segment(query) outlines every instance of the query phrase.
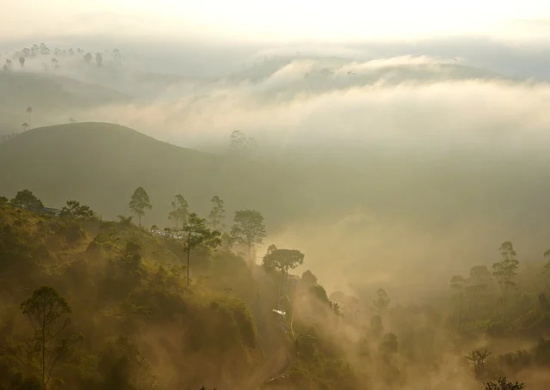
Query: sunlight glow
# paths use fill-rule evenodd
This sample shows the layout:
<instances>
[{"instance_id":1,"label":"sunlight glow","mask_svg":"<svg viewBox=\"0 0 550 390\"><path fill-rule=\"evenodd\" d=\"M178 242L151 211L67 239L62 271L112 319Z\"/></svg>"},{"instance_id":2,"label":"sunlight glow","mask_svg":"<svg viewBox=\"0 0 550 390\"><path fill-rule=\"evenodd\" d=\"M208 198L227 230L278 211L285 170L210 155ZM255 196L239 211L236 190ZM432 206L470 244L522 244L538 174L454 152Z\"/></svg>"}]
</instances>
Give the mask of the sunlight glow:
<instances>
[{"instance_id":1,"label":"sunlight glow","mask_svg":"<svg viewBox=\"0 0 550 390\"><path fill-rule=\"evenodd\" d=\"M185 37L192 36L226 38L245 40L357 40L365 39L433 37L443 35L491 35L518 36L543 35L548 33L550 22L550 2L541 0L528 0L519 2L488 0L482 2L470 0L459 2L446 2L427 0L412 1L401 0L371 1L342 0L338 1L296 1L284 0L274 1L240 0L231 1L219 0L184 1L168 0L140 0L96 1L79 0L65 1L21 0L4 4L0 19L0 37L21 37L40 32L52 35L77 34L107 34L114 31L127 35L143 35Z\"/></svg>"}]
</instances>

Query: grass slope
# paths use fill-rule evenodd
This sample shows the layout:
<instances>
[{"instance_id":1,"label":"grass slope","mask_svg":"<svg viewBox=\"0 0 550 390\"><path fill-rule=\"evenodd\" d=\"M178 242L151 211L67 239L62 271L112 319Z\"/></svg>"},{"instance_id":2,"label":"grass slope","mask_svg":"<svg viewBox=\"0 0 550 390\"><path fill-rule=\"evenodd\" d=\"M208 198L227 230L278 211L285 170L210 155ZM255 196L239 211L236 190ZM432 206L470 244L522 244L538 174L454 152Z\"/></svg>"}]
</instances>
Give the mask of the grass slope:
<instances>
[{"instance_id":1,"label":"grass slope","mask_svg":"<svg viewBox=\"0 0 550 390\"><path fill-rule=\"evenodd\" d=\"M212 155L191 150L164 143L125 127L106 123L78 123L39 128L28 131L0 145L0 165L7 168L0 171L0 187L4 195L11 197L20 189L29 188L50 207L61 207L68 199L77 199L89 205L107 218L112 218L119 214L129 214L128 203L133 192L138 186L143 186L149 194L153 207L143 220L145 224L166 224L171 202L176 194L181 193L189 201L191 210L205 213L209 210L211 196L218 195L225 199L228 208L269 208L270 202L278 197L277 192L285 191L283 175L259 164L250 164L247 160ZM274 216L283 211L279 208L271 212ZM274 183L274 177L280 178Z\"/></svg>"}]
</instances>

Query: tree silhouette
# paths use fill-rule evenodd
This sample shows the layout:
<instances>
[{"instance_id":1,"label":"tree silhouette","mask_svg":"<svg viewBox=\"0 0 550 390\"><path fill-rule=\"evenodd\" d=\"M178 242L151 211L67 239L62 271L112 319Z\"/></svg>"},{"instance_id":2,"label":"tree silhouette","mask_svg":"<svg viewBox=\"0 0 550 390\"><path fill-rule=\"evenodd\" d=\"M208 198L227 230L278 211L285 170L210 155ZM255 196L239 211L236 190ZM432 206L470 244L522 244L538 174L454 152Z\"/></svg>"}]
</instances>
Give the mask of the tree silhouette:
<instances>
[{"instance_id":1,"label":"tree silhouette","mask_svg":"<svg viewBox=\"0 0 550 390\"><path fill-rule=\"evenodd\" d=\"M377 296L376 300L373 303L374 306L379 313L383 312L389 306L390 300L390 299L387 293L384 289L380 288L376 291Z\"/></svg>"},{"instance_id":2,"label":"tree silhouette","mask_svg":"<svg viewBox=\"0 0 550 390\"><path fill-rule=\"evenodd\" d=\"M213 205L208 217L210 225L213 229L223 229L224 227L225 212L223 200L219 196L215 196L210 200Z\"/></svg>"},{"instance_id":3,"label":"tree silhouette","mask_svg":"<svg viewBox=\"0 0 550 390\"><path fill-rule=\"evenodd\" d=\"M474 350L469 354L465 356L466 360L467 360L473 365L475 374L478 378L482 375L485 368L485 362L488 357L491 353L484 349L483 351L479 350Z\"/></svg>"},{"instance_id":4,"label":"tree silhouette","mask_svg":"<svg viewBox=\"0 0 550 390\"><path fill-rule=\"evenodd\" d=\"M13 207L20 208L36 212L40 211L44 207L41 201L35 196L33 194L30 190L24 189L26 190L18 191L16 195L10 202Z\"/></svg>"},{"instance_id":5,"label":"tree silhouette","mask_svg":"<svg viewBox=\"0 0 550 390\"><path fill-rule=\"evenodd\" d=\"M263 222L264 218L257 210L240 210L235 213L234 224L231 229L231 234L232 240L240 244L246 245L248 252L248 260L249 264L252 264L251 251L255 244L261 244L266 235L265 227Z\"/></svg>"},{"instance_id":6,"label":"tree silhouette","mask_svg":"<svg viewBox=\"0 0 550 390\"><path fill-rule=\"evenodd\" d=\"M90 220L94 218L94 213L89 206L85 205L81 205L78 201L71 200L66 202L66 206L64 206L61 210L60 216L63 218L78 220Z\"/></svg>"},{"instance_id":7,"label":"tree silhouette","mask_svg":"<svg viewBox=\"0 0 550 390\"><path fill-rule=\"evenodd\" d=\"M6 59L5 64L4 64L2 69L4 70L2 71L11 71L12 69L12 61L10 59Z\"/></svg>"},{"instance_id":8,"label":"tree silhouette","mask_svg":"<svg viewBox=\"0 0 550 390\"><path fill-rule=\"evenodd\" d=\"M485 385L485 390L519 390L523 389L525 385L516 381L515 383L511 382L508 382L506 377L501 377L496 380L496 382L487 382Z\"/></svg>"},{"instance_id":9,"label":"tree silhouette","mask_svg":"<svg viewBox=\"0 0 550 390\"><path fill-rule=\"evenodd\" d=\"M28 126L30 129L31 125L31 118L32 112L33 110L31 106L29 106L26 108L26 112L28 113Z\"/></svg>"},{"instance_id":10,"label":"tree silhouette","mask_svg":"<svg viewBox=\"0 0 550 390\"><path fill-rule=\"evenodd\" d=\"M502 243L499 249L503 258L502 261L494 263L492 267L493 269L493 274L502 289L504 304L504 319L506 322L507 316L507 310L508 292L510 286L515 286L515 284L512 280L516 273L519 263L516 257L516 253L511 242L507 241L507 242Z\"/></svg>"},{"instance_id":11,"label":"tree silhouette","mask_svg":"<svg viewBox=\"0 0 550 390\"><path fill-rule=\"evenodd\" d=\"M44 286L33 292L32 296L21 304L21 310L28 318L35 332L34 339L40 353L40 366L42 381L42 389L46 389L54 369L59 360L66 351L70 344L70 339L61 339L62 333L70 323L70 317L71 310L65 300L59 296L56 290L50 287Z\"/></svg>"},{"instance_id":12,"label":"tree silhouette","mask_svg":"<svg viewBox=\"0 0 550 390\"><path fill-rule=\"evenodd\" d=\"M19 58L19 62L22 68L23 66L24 68L25 62L25 57L21 56Z\"/></svg>"},{"instance_id":13,"label":"tree silhouette","mask_svg":"<svg viewBox=\"0 0 550 390\"><path fill-rule=\"evenodd\" d=\"M152 209L152 205L150 204L150 200L148 195L146 191L142 187L138 187L134 192L131 198L129 205L130 210L138 216L138 224L141 228L141 218L145 213L145 209Z\"/></svg>"},{"instance_id":14,"label":"tree silhouette","mask_svg":"<svg viewBox=\"0 0 550 390\"><path fill-rule=\"evenodd\" d=\"M119 224L120 224L124 226L129 226L133 223L132 222L133 217L131 216L127 217L122 215L119 215L117 216L118 220Z\"/></svg>"},{"instance_id":15,"label":"tree silhouette","mask_svg":"<svg viewBox=\"0 0 550 390\"><path fill-rule=\"evenodd\" d=\"M169 219L174 221L177 228L184 227L187 221L188 213L188 203L184 197L180 194L175 196L175 200L171 203L173 210L169 214Z\"/></svg>"},{"instance_id":16,"label":"tree silhouette","mask_svg":"<svg viewBox=\"0 0 550 390\"><path fill-rule=\"evenodd\" d=\"M239 130L234 130L231 134L230 138L230 142L231 148L241 150L246 147L246 145L247 139L244 133Z\"/></svg>"},{"instance_id":17,"label":"tree silhouette","mask_svg":"<svg viewBox=\"0 0 550 390\"><path fill-rule=\"evenodd\" d=\"M197 247L214 248L221 244L221 232L215 230L211 230L207 228L205 219L201 218L195 213L190 213L186 224L183 229L184 231L184 249L187 255L187 286L190 286L190 254L192 250Z\"/></svg>"},{"instance_id":18,"label":"tree silhouette","mask_svg":"<svg viewBox=\"0 0 550 390\"><path fill-rule=\"evenodd\" d=\"M268 270L277 270L281 272L285 277L288 275L288 271L295 268L303 263L304 258L304 254L298 250L290 249L279 249L274 245L269 245L267 252L263 259L263 266Z\"/></svg>"}]
</instances>

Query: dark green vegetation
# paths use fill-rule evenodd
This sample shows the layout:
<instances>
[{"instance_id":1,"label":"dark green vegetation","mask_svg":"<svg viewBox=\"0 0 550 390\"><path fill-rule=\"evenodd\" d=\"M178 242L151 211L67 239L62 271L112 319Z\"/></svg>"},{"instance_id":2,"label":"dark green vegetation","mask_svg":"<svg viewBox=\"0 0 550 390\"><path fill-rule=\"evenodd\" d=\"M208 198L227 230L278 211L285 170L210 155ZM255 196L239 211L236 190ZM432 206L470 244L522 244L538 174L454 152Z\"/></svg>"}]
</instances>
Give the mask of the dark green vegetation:
<instances>
[{"instance_id":1,"label":"dark green vegetation","mask_svg":"<svg viewBox=\"0 0 550 390\"><path fill-rule=\"evenodd\" d=\"M503 377L520 378L530 389L543 389L549 378L544 374L550 366L548 280L541 277L550 266L524 270L511 242L505 242L500 246L501 258L494 262L492 272L484 265L473 267L468 277L454 276L451 280L450 302L443 295L422 306L393 304L385 289L378 289L372 303L337 292L329 295L309 270L298 277L288 273L308 259L299 250L278 248L271 244L260 267L233 253L239 249L231 243L247 246L247 240L238 240L245 215L256 217L247 221L265 236L262 214L250 209L235 213L231 236L211 228L220 221L209 221L193 213L186 215L183 229L147 230L122 217L119 222L99 221L89 206L70 200L57 216L37 208L38 199L29 190L21 190L13 199L0 202L0 349L1 389L177 389L181 388L260 389L467 389L485 387L489 390L519 390L526 385ZM218 215L223 202L219 196L212 208ZM519 349L510 346L520 343L526 347Z\"/></svg>"},{"instance_id":2,"label":"dark green vegetation","mask_svg":"<svg viewBox=\"0 0 550 390\"><path fill-rule=\"evenodd\" d=\"M192 213L187 218L182 239L146 231L122 217L120 222L98 221L87 206L70 200L59 217L18 204L19 196L0 205L0 314L0 389L104 389L199 388L203 385L220 388L256 388L286 369L272 364L272 355L283 353L290 362L293 346L292 338L278 327L278 316L272 312L278 300L281 280L277 274L265 274L259 266L248 267L243 259L232 253L230 244L219 239L220 232L207 228L205 220ZM299 367L284 381L290 383L306 380L314 386L323 383L352 383L354 377L347 377L350 369L344 362L342 353L331 347L325 351L320 338L306 348L326 366L335 362L343 369L313 372L312 361L296 362ZM291 335L295 337L309 328L296 321ZM325 293L321 300L312 295L314 303L322 307L328 303ZM186 269L191 270L192 284L186 280ZM19 191L28 198L30 191Z\"/></svg>"},{"instance_id":3,"label":"dark green vegetation","mask_svg":"<svg viewBox=\"0 0 550 390\"><path fill-rule=\"evenodd\" d=\"M399 145L383 150L372 149L360 154L338 152L338 148L291 154L284 159L256 158L235 154L215 155L170 145L121 126L104 123L75 123L28 130L0 146L0 180L0 188L5 196L12 197L21 189L28 188L49 207L61 209L68 199L75 199L91 207L102 219L114 219L120 214L130 215L128 208L130 197L139 186L145 188L153 209L146 209L141 221L143 226L166 226L166 217L171 216L171 227L183 224L187 207L212 221L221 217L207 214L213 209L212 195L217 193L224 201L228 217L238 210L252 209L261 210L271 234L284 234L295 241L286 245L298 247L312 255L316 273L325 280L341 270L353 290L370 292L381 286L374 283L366 286L362 273L372 275L372 280L390 277L384 287L395 291L407 284L416 291L432 286L442 289L447 287L447 278L440 278L441 272L456 273L494 255L493 243L511 239L526 261L539 259L546 248L544 231L550 227L542 210L548 207L550 187L548 180L549 154L533 152L528 159L516 150L511 150L504 155L491 151L468 149L441 154L435 151L409 150ZM419 277L402 279L399 272L411 273ZM330 281L336 290L340 281ZM342 247L346 247L347 255L341 256ZM420 267L424 270L420 275L414 272Z\"/></svg>"},{"instance_id":4,"label":"dark green vegetation","mask_svg":"<svg viewBox=\"0 0 550 390\"><path fill-rule=\"evenodd\" d=\"M388 259L366 248L357 254L345 251L347 243L365 241L371 221L354 218L314 242L315 254L309 248L287 249L269 246L261 267L256 264L262 243L279 245L275 235L296 221L331 221L338 214L367 205L386 218L415 222L429 231L449 229L452 205L466 215L481 212L481 204L489 204L482 214L499 222L497 232L512 231L510 223L522 212L535 229L545 225L541 215L533 216L535 206L545 203L532 180L538 170L515 178L489 169L493 163L501 169L518 161L512 153L506 163L488 156L480 171L471 175L449 157L441 168L419 157L406 166L396 159L384 162L379 153L363 158L373 165L358 166L347 162L316 161L314 155L291 163L252 159L238 154L212 155L166 144L124 127L103 123L78 123L29 130L0 145L0 179L4 197L0 197L0 322L0 375L7 380L6 389L60 388L105 389L187 388L254 389L263 386L284 389L462 389L479 387L513 389L525 382L530 389L538 389L550 380L544 373L549 367L549 262L526 261L525 248L541 258L548 247L517 245L507 240L498 248L491 240L489 257L463 258L448 271L445 262L425 269L404 248L402 264L391 273L393 285L380 278ZM70 322L51 323L63 331L49 340L24 314L30 306L19 306L44 290ZM298 279L291 271L304 264L317 272L319 254L330 260L329 273L343 270L356 279L354 296L339 291L329 294L309 270ZM432 292L417 304L398 290L413 279L412 269L421 271L423 289L451 280L450 292ZM406 186L407 193L397 203L386 196ZM362 262L365 256L380 274L371 274ZM403 245L392 233L390 248ZM520 208L505 208L514 201L520 203ZM493 186L484 183L490 172ZM546 160L532 160L534 168ZM300 226L292 232L301 235Z\"/></svg>"}]
</instances>

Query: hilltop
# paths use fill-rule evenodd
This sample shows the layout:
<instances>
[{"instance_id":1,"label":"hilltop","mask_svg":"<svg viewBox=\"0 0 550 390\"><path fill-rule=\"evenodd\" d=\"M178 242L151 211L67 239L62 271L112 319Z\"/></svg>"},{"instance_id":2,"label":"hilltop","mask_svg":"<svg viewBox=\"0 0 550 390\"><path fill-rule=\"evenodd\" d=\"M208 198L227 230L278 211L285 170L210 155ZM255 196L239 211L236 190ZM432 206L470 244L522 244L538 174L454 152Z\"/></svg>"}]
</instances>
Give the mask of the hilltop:
<instances>
[{"instance_id":1,"label":"hilltop","mask_svg":"<svg viewBox=\"0 0 550 390\"><path fill-rule=\"evenodd\" d=\"M179 193L185 196L193 210L207 210L211 196L220 195L236 208L247 206L256 207L260 205L271 215L281 212L284 205L269 207L271 199L284 189L284 182L291 180L291 176L285 176L272 167L268 169L265 165L227 156L218 156L176 146L162 142L126 127L107 123L76 123L32 129L0 145L0 165L11 168L0 171L0 186L4 196L11 196L20 189L28 188L35 192L48 206L59 207L68 199L80 199L107 218L113 218L119 214L128 214L128 204L130 196L139 185L148 190L153 206L146 223L166 224L172 198Z\"/></svg>"}]
</instances>

